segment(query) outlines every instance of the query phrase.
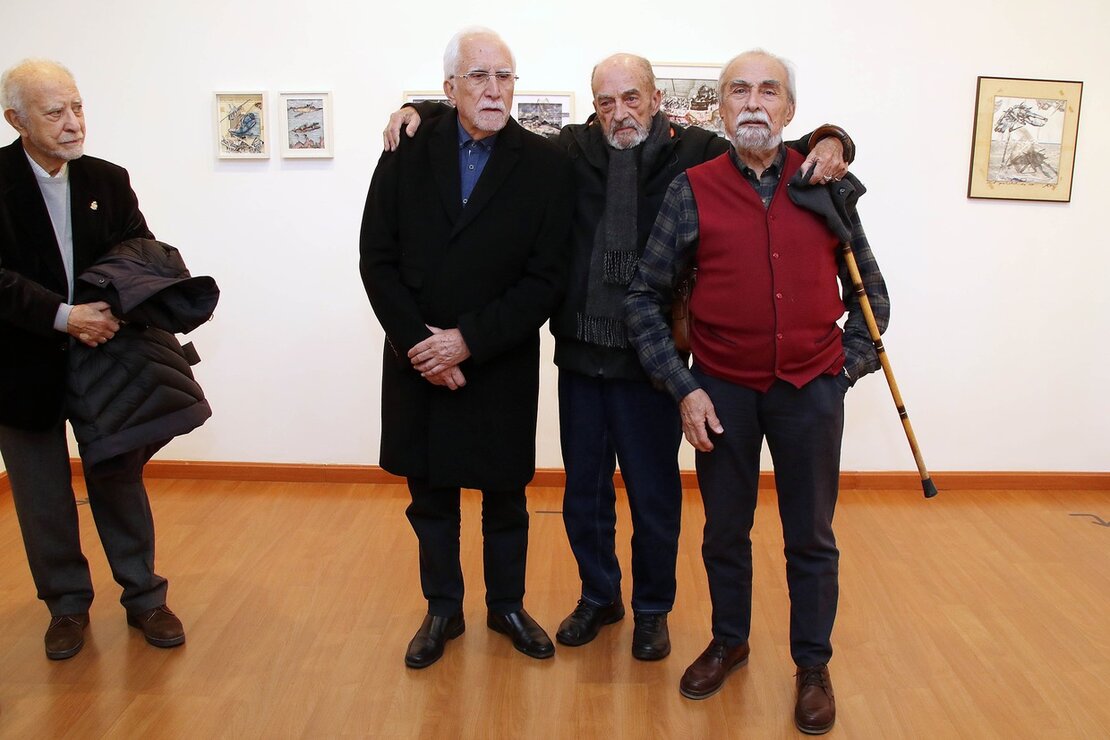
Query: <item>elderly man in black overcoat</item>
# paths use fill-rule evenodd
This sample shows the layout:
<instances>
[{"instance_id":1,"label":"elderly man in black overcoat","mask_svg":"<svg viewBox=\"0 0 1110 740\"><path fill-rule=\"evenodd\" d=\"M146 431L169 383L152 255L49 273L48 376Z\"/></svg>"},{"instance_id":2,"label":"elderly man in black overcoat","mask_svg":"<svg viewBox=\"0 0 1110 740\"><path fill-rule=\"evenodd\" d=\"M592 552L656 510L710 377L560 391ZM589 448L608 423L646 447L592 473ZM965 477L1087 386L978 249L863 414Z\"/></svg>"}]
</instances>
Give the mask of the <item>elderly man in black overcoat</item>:
<instances>
[{"instance_id":1,"label":"elderly man in black overcoat","mask_svg":"<svg viewBox=\"0 0 1110 740\"><path fill-rule=\"evenodd\" d=\"M75 341L95 348L111 340L120 326L105 302L73 304L74 279L117 243L133 237L152 238L124 168L83 154L85 127L81 97L70 72L55 62L29 59L4 72L0 87L4 117L21 138L0 150L0 444L34 582L51 615L44 643L49 659L69 659L82 649L94 587L81 547L76 504L71 483L64 407L69 347ZM113 575L123 588L122 601L130 625L140 628L148 642L161 648L179 645L186 639L180 620L165 606L167 581L154 571L154 524L142 478L145 450L135 450L96 466L84 466L90 507Z\"/></svg>"},{"instance_id":2,"label":"elderly man in black overcoat","mask_svg":"<svg viewBox=\"0 0 1110 740\"><path fill-rule=\"evenodd\" d=\"M387 337L383 367L381 464L387 471L407 477L412 501L406 512L419 540L421 585L429 610L406 652L406 665L423 669L440 658L447 641L463 633L463 580L459 556L460 488L481 489L488 628L508 635L518 650L537 659L554 655L551 640L523 608L528 521L524 488L534 475L539 361L539 330L559 300L564 286L572 205L570 164L554 144L524 130L509 114L516 75L514 58L505 43L489 29L466 29L451 39L444 57L445 92L456 108L380 159L367 198L361 233L361 273L367 294Z\"/></svg>"}]
</instances>

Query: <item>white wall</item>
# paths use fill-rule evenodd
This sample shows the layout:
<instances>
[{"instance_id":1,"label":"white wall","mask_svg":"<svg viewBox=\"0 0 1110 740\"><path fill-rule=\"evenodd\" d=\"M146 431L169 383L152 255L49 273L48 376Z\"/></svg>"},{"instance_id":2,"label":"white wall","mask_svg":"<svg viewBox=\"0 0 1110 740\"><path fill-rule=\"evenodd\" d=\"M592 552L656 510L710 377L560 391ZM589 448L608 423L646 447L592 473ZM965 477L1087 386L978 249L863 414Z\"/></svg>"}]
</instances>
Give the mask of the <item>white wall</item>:
<instances>
[{"instance_id":1,"label":"white wall","mask_svg":"<svg viewBox=\"0 0 1110 740\"><path fill-rule=\"evenodd\" d=\"M1110 10L1105 0L1066 0L1051 6L1032 1L940 0L915 6L878 0L764 5L790 9L789 19L751 4L690 6L657 0L619 6L574 0L473 15L444 0L386 6L328 0L305 5L290 0L172 3L7 0L0 32L1 66L31 55L58 58L73 69L85 98L89 130L87 152L128 166L143 209L157 236L181 249L194 273L215 275L224 293L215 320L192 335L204 360L196 369L216 412L209 424L167 448L160 457L175 459L376 464L381 336L356 275L358 230L365 191L380 150L380 129L406 89L438 88L443 44L458 27L479 22L499 29L517 52L521 90L574 90L579 121L589 113L588 73L596 59L620 49L660 61L721 62L747 47L762 46L793 59L799 68L799 112L789 131L799 134L828 119L846 126L860 146L856 172L871 188L860 208L892 293L893 317L886 344L928 463L935 470L1109 470L1110 408L1104 395L1110 322L1104 284L1110 267L1101 212L1110 160L1105 138L1110 62L1105 39ZM972 201L965 198L976 75L1084 80L1085 84L1071 204ZM213 152L212 92L241 89L334 91L336 153L334 161L217 161ZM912 469L913 465L884 382L874 375L851 392L843 464L846 470ZM538 465L557 468L560 464L552 367L544 374Z\"/></svg>"}]
</instances>

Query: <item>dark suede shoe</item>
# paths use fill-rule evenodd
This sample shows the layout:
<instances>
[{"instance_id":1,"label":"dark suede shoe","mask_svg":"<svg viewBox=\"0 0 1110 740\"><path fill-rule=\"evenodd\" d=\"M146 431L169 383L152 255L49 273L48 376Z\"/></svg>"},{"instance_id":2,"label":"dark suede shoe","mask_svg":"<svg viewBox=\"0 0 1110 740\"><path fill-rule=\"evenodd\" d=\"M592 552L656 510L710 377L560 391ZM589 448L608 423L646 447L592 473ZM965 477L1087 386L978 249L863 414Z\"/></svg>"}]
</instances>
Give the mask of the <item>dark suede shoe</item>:
<instances>
[{"instance_id":1,"label":"dark suede shoe","mask_svg":"<svg viewBox=\"0 0 1110 740\"><path fill-rule=\"evenodd\" d=\"M443 654L447 641L462 635L465 630L465 623L462 611L450 617L426 615L420 627L408 645L405 657L405 664L412 668L425 668L437 661Z\"/></svg>"},{"instance_id":2,"label":"dark suede shoe","mask_svg":"<svg viewBox=\"0 0 1110 740\"><path fill-rule=\"evenodd\" d=\"M704 699L714 694L722 688L725 680L730 673L746 664L750 651L748 643L730 647L714 640L686 670L680 682L680 694L691 699Z\"/></svg>"},{"instance_id":3,"label":"dark suede shoe","mask_svg":"<svg viewBox=\"0 0 1110 740\"><path fill-rule=\"evenodd\" d=\"M487 626L495 631L509 636L515 648L519 651L534 658L542 659L552 657L554 653L554 646L546 633L523 608L518 611L507 614L488 613Z\"/></svg>"},{"instance_id":4,"label":"dark suede shoe","mask_svg":"<svg viewBox=\"0 0 1110 740\"><path fill-rule=\"evenodd\" d=\"M84 644L83 633L89 622L89 613L80 614L52 616L44 637L46 656L52 660L63 660L74 656L81 650Z\"/></svg>"},{"instance_id":5,"label":"dark suede shoe","mask_svg":"<svg viewBox=\"0 0 1110 740\"><path fill-rule=\"evenodd\" d=\"M556 639L564 645L575 646L583 645L593 640L597 635L603 625L612 624L622 619L625 614L625 609L619 600L607 605L597 606L580 599L577 605L570 615L562 621L556 635Z\"/></svg>"},{"instance_id":6,"label":"dark suede shoe","mask_svg":"<svg viewBox=\"0 0 1110 740\"><path fill-rule=\"evenodd\" d=\"M141 630L147 642L155 647L168 648L177 646L185 643L185 632L181 622L168 607L162 605L137 614L127 613L127 624Z\"/></svg>"},{"instance_id":7,"label":"dark suede shoe","mask_svg":"<svg viewBox=\"0 0 1110 740\"><path fill-rule=\"evenodd\" d=\"M826 734L835 722L835 701L828 668L826 664L807 667L799 667L796 676L797 695L794 720L796 727L805 734Z\"/></svg>"},{"instance_id":8,"label":"dark suede shoe","mask_svg":"<svg viewBox=\"0 0 1110 740\"><path fill-rule=\"evenodd\" d=\"M632 644L632 654L634 658L646 661L660 660L670 654L671 649L666 612L657 614L638 614L634 616L635 625Z\"/></svg>"}]
</instances>

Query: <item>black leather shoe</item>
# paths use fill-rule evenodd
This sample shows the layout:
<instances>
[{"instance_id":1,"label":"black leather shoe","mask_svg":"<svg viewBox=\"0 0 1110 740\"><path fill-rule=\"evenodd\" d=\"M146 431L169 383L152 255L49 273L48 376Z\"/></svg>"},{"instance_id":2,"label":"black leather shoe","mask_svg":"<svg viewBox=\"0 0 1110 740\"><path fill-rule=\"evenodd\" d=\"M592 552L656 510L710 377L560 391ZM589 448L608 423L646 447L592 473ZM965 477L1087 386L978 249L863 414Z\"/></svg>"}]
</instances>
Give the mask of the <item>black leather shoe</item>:
<instances>
[{"instance_id":1,"label":"black leather shoe","mask_svg":"<svg viewBox=\"0 0 1110 740\"><path fill-rule=\"evenodd\" d=\"M597 635L603 625L612 624L622 619L625 614L625 609L619 600L607 605L600 606L594 605L580 598L577 605L570 615L562 621L556 635L559 643L570 646L580 646L592 641Z\"/></svg>"},{"instance_id":2,"label":"black leather shoe","mask_svg":"<svg viewBox=\"0 0 1110 740\"><path fill-rule=\"evenodd\" d=\"M52 617L44 637L45 649L47 657L52 660L62 660L75 656L84 646L83 631L90 621L87 612L82 614L64 615Z\"/></svg>"},{"instance_id":3,"label":"black leather shoe","mask_svg":"<svg viewBox=\"0 0 1110 740\"><path fill-rule=\"evenodd\" d=\"M554 646L546 633L523 608L517 611L507 614L488 613L487 626L495 631L509 636L515 648L519 651L533 658L542 659L552 657L554 653Z\"/></svg>"},{"instance_id":4,"label":"black leather shoe","mask_svg":"<svg viewBox=\"0 0 1110 740\"><path fill-rule=\"evenodd\" d=\"M182 623L174 613L165 604L136 614L127 613L127 624L141 630L147 642L155 647L168 648L177 646L185 643L185 633Z\"/></svg>"},{"instance_id":5,"label":"black leather shoe","mask_svg":"<svg viewBox=\"0 0 1110 740\"><path fill-rule=\"evenodd\" d=\"M671 649L666 612L655 614L638 614L634 616L635 625L632 646L632 654L634 658L645 661L660 660L670 654Z\"/></svg>"},{"instance_id":6,"label":"black leather shoe","mask_svg":"<svg viewBox=\"0 0 1110 740\"><path fill-rule=\"evenodd\" d=\"M799 667L796 676L797 694L795 712L795 723L797 728L804 733L814 735L827 733L835 722L835 701L829 672L826 664L807 667Z\"/></svg>"},{"instance_id":7,"label":"black leather shoe","mask_svg":"<svg viewBox=\"0 0 1110 740\"><path fill-rule=\"evenodd\" d=\"M459 636L465 631L464 615L460 612L450 617L426 615L420 627L408 645L405 657L405 664L412 668L426 668L442 657L446 642Z\"/></svg>"},{"instance_id":8,"label":"black leather shoe","mask_svg":"<svg viewBox=\"0 0 1110 740\"><path fill-rule=\"evenodd\" d=\"M714 640L686 670L680 682L680 693L687 698L698 700L707 698L720 690L729 674L747 663L750 651L747 642L733 647L729 647Z\"/></svg>"}]
</instances>

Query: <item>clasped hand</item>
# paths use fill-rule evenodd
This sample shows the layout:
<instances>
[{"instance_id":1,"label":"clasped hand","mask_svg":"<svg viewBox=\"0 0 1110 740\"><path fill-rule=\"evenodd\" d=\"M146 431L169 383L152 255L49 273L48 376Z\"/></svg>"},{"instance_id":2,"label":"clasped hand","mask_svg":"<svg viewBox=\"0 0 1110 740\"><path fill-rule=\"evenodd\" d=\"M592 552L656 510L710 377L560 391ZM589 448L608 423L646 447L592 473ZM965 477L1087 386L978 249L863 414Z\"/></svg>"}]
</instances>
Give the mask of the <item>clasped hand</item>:
<instances>
[{"instance_id":1,"label":"clasped hand","mask_svg":"<svg viewBox=\"0 0 1110 740\"><path fill-rule=\"evenodd\" d=\"M70 312L67 325L67 333L74 337L89 347L96 347L107 342L114 337L120 326L118 319L113 315L109 304L101 301L91 303L74 305Z\"/></svg>"},{"instance_id":2,"label":"clasped hand","mask_svg":"<svg viewBox=\"0 0 1110 740\"><path fill-rule=\"evenodd\" d=\"M407 354L413 367L427 380L435 385L443 385L454 391L466 384L465 377L458 365L470 357L470 352L459 329L443 329L428 325L432 335L411 348Z\"/></svg>"}]
</instances>

